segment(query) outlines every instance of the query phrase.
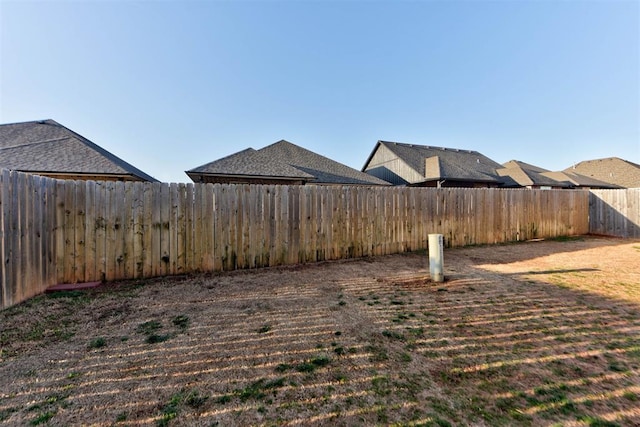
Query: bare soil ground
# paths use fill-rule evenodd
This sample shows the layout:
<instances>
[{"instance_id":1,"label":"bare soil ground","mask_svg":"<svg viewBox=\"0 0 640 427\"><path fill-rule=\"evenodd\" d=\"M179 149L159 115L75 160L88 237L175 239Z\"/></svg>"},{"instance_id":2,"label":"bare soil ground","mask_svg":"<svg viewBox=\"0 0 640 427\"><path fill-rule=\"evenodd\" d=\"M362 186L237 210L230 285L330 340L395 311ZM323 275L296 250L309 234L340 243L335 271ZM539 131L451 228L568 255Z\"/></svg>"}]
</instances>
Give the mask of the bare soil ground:
<instances>
[{"instance_id":1,"label":"bare soil ground","mask_svg":"<svg viewBox=\"0 0 640 427\"><path fill-rule=\"evenodd\" d=\"M430 283L425 253L418 253L282 268L110 284L94 290L44 295L0 313L0 425L178 425L347 425L467 425L490 426L503 425L640 426L640 241L585 237L572 239L445 250L446 283Z\"/></svg>"}]
</instances>

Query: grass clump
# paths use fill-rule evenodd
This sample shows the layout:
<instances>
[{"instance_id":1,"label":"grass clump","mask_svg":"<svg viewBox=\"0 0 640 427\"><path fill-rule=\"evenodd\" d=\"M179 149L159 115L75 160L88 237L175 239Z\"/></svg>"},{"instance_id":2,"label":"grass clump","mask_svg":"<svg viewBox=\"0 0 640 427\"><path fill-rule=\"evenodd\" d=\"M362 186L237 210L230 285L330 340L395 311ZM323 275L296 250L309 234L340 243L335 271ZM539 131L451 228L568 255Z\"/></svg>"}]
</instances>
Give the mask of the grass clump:
<instances>
[{"instance_id":1,"label":"grass clump","mask_svg":"<svg viewBox=\"0 0 640 427\"><path fill-rule=\"evenodd\" d=\"M154 320L148 321L140 324L135 331L141 334L147 335L145 342L148 344L153 344L160 343L172 338L172 334L162 334L156 333L162 328L162 324L158 321ZM182 320L182 316L178 316L174 318L174 324L176 324L176 319L180 318L177 322L179 324L184 324L185 320ZM186 321L188 325L188 319L185 315Z\"/></svg>"},{"instance_id":2,"label":"grass clump","mask_svg":"<svg viewBox=\"0 0 640 427\"><path fill-rule=\"evenodd\" d=\"M233 397L233 395L229 394L219 396L216 400L216 403L221 404L225 404L231 401Z\"/></svg>"},{"instance_id":3,"label":"grass clump","mask_svg":"<svg viewBox=\"0 0 640 427\"><path fill-rule=\"evenodd\" d=\"M298 364L295 368L298 372L302 372L309 373L314 372L317 368L325 366L329 364L331 360L326 356L318 356L308 361Z\"/></svg>"},{"instance_id":4,"label":"grass clump","mask_svg":"<svg viewBox=\"0 0 640 427\"><path fill-rule=\"evenodd\" d=\"M268 390L276 389L284 386L285 380L283 377L268 381L264 379L260 379L251 384L243 389L236 391L236 395L243 401L250 399L261 399L265 397Z\"/></svg>"},{"instance_id":5,"label":"grass clump","mask_svg":"<svg viewBox=\"0 0 640 427\"><path fill-rule=\"evenodd\" d=\"M370 353L370 361L375 362L387 361L389 357L385 348L381 346L368 345L365 348L366 351Z\"/></svg>"},{"instance_id":6,"label":"grass clump","mask_svg":"<svg viewBox=\"0 0 640 427\"><path fill-rule=\"evenodd\" d=\"M283 387L285 384L285 377L280 377L272 380L269 380L262 378L250 384L243 388L234 390L232 393L225 394L218 397L215 402L223 405L232 401L235 396L242 401L253 400L260 400L266 397L268 392Z\"/></svg>"},{"instance_id":7,"label":"grass clump","mask_svg":"<svg viewBox=\"0 0 640 427\"><path fill-rule=\"evenodd\" d=\"M190 320L188 316L184 315L177 315L179 316L175 316L172 320L173 325L179 328L183 331L187 329L190 323Z\"/></svg>"},{"instance_id":8,"label":"grass clump","mask_svg":"<svg viewBox=\"0 0 640 427\"><path fill-rule=\"evenodd\" d=\"M145 341L146 343L151 344L160 343L166 341L171 338L171 334L154 334L156 333L148 335Z\"/></svg>"},{"instance_id":9,"label":"grass clump","mask_svg":"<svg viewBox=\"0 0 640 427\"><path fill-rule=\"evenodd\" d=\"M209 397L207 396L202 396L198 390L185 391L187 390L183 390L171 396L170 400L163 407L161 415L155 424L159 427L164 427L168 426L169 422L177 417L181 408L181 406L185 404L193 408L197 408L203 405ZM125 414L124 415L126 420L126 414L123 413L118 416Z\"/></svg>"},{"instance_id":10,"label":"grass clump","mask_svg":"<svg viewBox=\"0 0 640 427\"><path fill-rule=\"evenodd\" d=\"M589 416L583 416L578 418L578 421L582 421L591 427L621 427L621 425L617 423L605 420L597 417Z\"/></svg>"},{"instance_id":11,"label":"grass clump","mask_svg":"<svg viewBox=\"0 0 640 427\"><path fill-rule=\"evenodd\" d=\"M284 363L280 363L282 364L277 365L275 369L276 372L283 372L294 369L294 366L290 364Z\"/></svg>"},{"instance_id":12,"label":"grass clump","mask_svg":"<svg viewBox=\"0 0 640 427\"><path fill-rule=\"evenodd\" d=\"M34 426L42 424L47 422L52 418L53 418L56 413L56 411L48 411L39 415L30 422L30 424Z\"/></svg>"},{"instance_id":13,"label":"grass clump","mask_svg":"<svg viewBox=\"0 0 640 427\"><path fill-rule=\"evenodd\" d=\"M272 330L272 326L267 324L266 324L262 326L256 331L261 334L267 333Z\"/></svg>"},{"instance_id":14,"label":"grass clump","mask_svg":"<svg viewBox=\"0 0 640 427\"><path fill-rule=\"evenodd\" d=\"M382 335L387 338L390 338L399 340L403 341L405 340L405 336L401 333L393 331L387 330L382 330Z\"/></svg>"},{"instance_id":15,"label":"grass clump","mask_svg":"<svg viewBox=\"0 0 640 427\"><path fill-rule=\"evenodd\" d=\"M107 345L104 337L98 337L93 339L89 342L88 347L90 349L96 349L105 347Z\"/></svg>"},{"instance_id":16,"label":"grass clump","mask_svg":"<svg viewBox=\"0 0 640 427\"><path fill-rule=\"evenodd\" d=\"M198 390L193 390L186 394L184 401L185 403L192 408L199 408L208 400L208 396L202 396Z\"/></svg>"},{"instance_id":17,"label":"grass clump","mask_svg":"<svg viewBox=\"0 0 640 427\"><path fill-rule=\"evenodd\" d=\"M161 329L162 326L160 322L154 320L152 321L148 321L141 324L137 326L136 332L140 333L141 334L149 335L157 331L157 330Z\"/></svg>"},{"instance_id":18,"label":"grass clump","mask_svg":"<svg viewBox=\"0 0 640 427\"><path fill-rule=\"evenodd\" d=\"M156 425L159 427L164 427L168 426L169 422L177 417L180 403L183 401L184 397L182 393L178 393L173 395L170 400L163 408L161 417L157 420Z\"/></svg>"},{"instance_id":19,"label":"grass clump","mask_svg":"<svg viewBox=\"0 0 640 427\"><path fill-rule=\"evenodd\" d=\"M275 368L276 372L283 372L293 370L304 373L310 373L314 372L318 368L326 366L331 363L331 359L325 355L321 355L295 365L287 364L280 364ZM345 349L341 349L341 353L335 352L338 354L343 354Z\"/></svg>"},{"instance_id":20,"label":"grass clump","mask_svg":"<svg viewBox=\"0 0 640 427\"><path fill-rule=\"evenodd\" d=\"M389 379L385 376L374 377L371 381L371 386L372 384L373 391L376 395L383 396L389 395L391 392L390 383Z\"/></svg>"}]
</instances>

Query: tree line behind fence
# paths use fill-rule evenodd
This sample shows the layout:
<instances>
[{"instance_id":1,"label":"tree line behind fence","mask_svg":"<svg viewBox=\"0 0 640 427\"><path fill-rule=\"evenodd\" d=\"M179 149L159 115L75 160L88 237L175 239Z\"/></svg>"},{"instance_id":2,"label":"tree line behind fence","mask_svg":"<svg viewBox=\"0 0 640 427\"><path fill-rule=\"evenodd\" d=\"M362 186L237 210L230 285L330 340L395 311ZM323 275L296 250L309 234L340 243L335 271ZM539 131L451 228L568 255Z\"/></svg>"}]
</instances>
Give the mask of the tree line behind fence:
<instances>
[{"instance_id":1,"label":"tree line behind fence","mask_svg":"<svg viewBox=\"0 0 640 427\"><path fill-rule=\"evenodd\" d=\"M589 192L561 190L423 188L328 186L307 185L303 186L66 181L3 171L0 184L0 222L2 266L2 306L7 307L39 293L52 284L136 278L292 264L396 253L427 248L428 233L442 233L447 247L512 241L589 233Z\"/></svg>"}]
</instances>

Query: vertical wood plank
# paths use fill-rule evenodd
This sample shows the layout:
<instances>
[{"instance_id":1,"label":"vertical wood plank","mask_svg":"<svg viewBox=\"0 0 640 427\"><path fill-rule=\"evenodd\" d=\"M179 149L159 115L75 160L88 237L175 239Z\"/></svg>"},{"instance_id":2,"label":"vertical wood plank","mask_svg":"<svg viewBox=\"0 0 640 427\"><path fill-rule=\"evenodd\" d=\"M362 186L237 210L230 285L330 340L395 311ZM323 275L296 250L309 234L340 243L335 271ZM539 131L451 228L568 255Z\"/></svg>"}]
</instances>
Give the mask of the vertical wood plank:
<instances>
[{"instance_id":1,"label":"vertical wood plank","mask_svg":"<svg viewBox=\"0 0 640 427\"><path fill-rule=\"evenodd\" d=\"M216 242L216 252L220 254L220 262L219 260L220 269L225 271L230 269L230 261L229 232L230 227L229 206L229 185L225 184L223 185L217 184L215 189L216 191L216 204L214 225Z\"/></svg>"},{"instance_id":2,"label":"vertical wood plank","mask_svg":"<svg viewBox=\"0 0 640 427\"><path fill-rule=\"evenodd\" d=\"M213 204L210 221L212 225L212 231L213 269L215 271L223 271L223 258L225 255L224 251L225 249L224 240L222 234L222 223L226 221L227 219L223 217L223 213L221 210L223 207L224 199L222 195L222 186L219 184L214 184L212 189L213 195Z\"/></svg>"},{"instance_id":3,"label":"vertical wood plank","mask_svg":"<svg viewBox=\"0 0 640 427\"><path fill-rule=\"evenodd\" d=\"M46 279L46 284L50 286L56 284L55 275L55 191L55 180L51 179L45 179L41 181L42 183L42 191L44 195L43 228L43 235L44 239L43 244L44 268L44 272Z\"/></svg>"},{"instance_id":4,"label":"vertical wood plank","mask_svg":"<svg viewBox=\"0 0 640 427\"><path fill-rule=\"evenodd\" d=\"M114 251L115 261L114 279L118 280L126 278L125 266L127 263L127 259L128 255L125 250L126 230L126 219L127 215L124 210L128 210L125 204L125 191L124 184L121 180L115 183L113 197L114 195L114 209L112 210L113 216L114 239L115 247Z\"/></svg>"},{"instance_id":5,"label":"vertical wood plank","mask_svg":"<svg viewBox=\"0 0 640 427\"><path fill-rule=\"evenodd\" d=\"M236 210L235 218L236 230L236 242L235 246L236 250L236 262L235 269L241 269L245 268L245 260L246 254L245 249L245 226L246 224L244 220L245 212L244 198L243 196L245 184L235 184L234 195Z\"/></svg>"},{"instance_id":6,"label":"vertical wood plank","mask_svg":"<svg viewBox=\"0 0 640 427\"><path fill-rule=\"evenodd\" d=\"M8 296L7 300L11 303L17 303L21 301L18 297L18 289L21 285L20 280L20 264L22 260L20 256L20 227L19 218L21 214L18 196L20 192L19 181L19 173L12 172L9 179L10 193L8 198L10 209L8 236L7 242L9 247L8 251L9 255L9 266L6 273L8 280L11 286L8 292Z\"/></svg>"},{"instance_id":7,"label":"vertical wood plank","mask_svg":"<svg viewBox=\"0 0 640 427\"><path fill-rule=\"evenodd\" d=\"M194 184L188 183L185 188L185 266L186 272L191 273L196 271L195 253L194 244L194 225L193 221L194 217L194 207L195 203L194 196Z\"/></svg>"},{"instance_id":8,"label":"vertical wood plank","mask_svg":"<svg viewBox=\"0 0 640 427\"><path fill-rule=\"evenodd\" d=\"M145 236L144 217L144 184L141 182L134 182L131 189L132 195L132 236L133 240L132 247L132 278L140 278L144 277L144 240Z\"/></svg>"},{"instance_id":9,"label":"vertical wood plank","mask_svg":"<svg viewBox=\"0 0 640 427\"><path fill-rule=\"evenodd\" d=\"M202 234L203 232L202 249L204 254L203 259L203 270L208 271L213 271L215 263L214 258L214 208L215 204L214 197L215 197L213 184L205 184L204 191L204 209L202 217Z\"/></svg>"},{"instance_id":10,"label":"vertical wood plank","mask_svg":"<svg viewBox=\"0 0 640 427\"><path fill-rule=\"evenodd\" d=\"M175 274L182 274L188 272L186 265L186 236L187 232L185 211L186 203L186 184L178 184L176 190L176 210L175 214L176 230L176 269Z\"/></svg>"},{"instance_id":11,"label":"vertical wood plank","mask_svg":"<svg viewBox=\"0 0 640 427\"><path fill-rule=\"evenodd\" d=\"M117 237L120 231L116 229L120 226L118 217L117 206L116 182L109 181L105 183L105 260L105 277L108 282L117 279L117 259L119 255L117 248L118 244Z\"/></svg>"},{"instance_id":12,"label":"vertical wood plank","mask_svg":"<svg viewBox=\"0 0 640 427\"><path fill-rule=\"evenodd\" d=\"M308 193L309 201L309 219L308 217L309 225L309 243L307 260L313 262L318 261L318 238L320 230L318 208L319 205L318 200L318 186L306 185L305 188Z\"/></svg>"},{"instance_id":13,"label":"vertical wood plank","mask_svg":"<svg viewBox=\"0 0 640 427\"><path fill-rule=\"evenodd\" d=\"M262 205L258 199L258 192L262 186L260 185L249 185L246 194L247 199L246 202L249 208L249 240L248 244L250 252L249 255L249 268L255 268L259 266L259 257L261 253L260 230L262 219Z\"/></svg>"},{"instance_id":14,"label":"vertical wood plank","mask_svg":"<svg viewBox=\"0 0 640 427\"><path fill-rule=\"evenodd\" d=\"M96 274L96 189L96 185L95 181L89 180L84 183L85 187L85 205L84 209L85 213L84 232L85 247L84 268L84 282L91 282L100 278Z\"/></svg>"},{"instance_id":15,"label":"vertical wood plank","mask_svg":"<svg viewBox=\"0 0 640 427\"><path fill-rule=\"evenodd\" d=\"M65 253L65 202L65 183L61 180L56 180L56 192L55 221L56 225L55 248L56 257L55 261L56 277L56 283L64 283Z\"/></svg>"},{"instance_id":16,"label":"vertical wood plank","mask_svg":"<svg viewBox=\"0 0 640 427\"><path fill-rule=\"evenodd\" d=\"M64 183L65 205L65 218L64 222L65 226L64 252L65 256L64 277L64 283L75 283L75 263L76 259L75 246L75 219L76 217L74 213L75 209L75 181L67 181Z\"/></svg>"},{"instance_id":17,"label":"vertical wood plank","mask_svg":"<svg viewBox=\"0 0 640 427\"><path fill-rule=\"evenodd\" d=\"M159 271L162 276L170 274L170 263L171 259L170 250L170 235L172 230L170 230L170 213L171 209L170 190L170 184L162 183L160 189L160 239L160 266Z\"/></svg>"},{"instance_id":18,"label":"vertical wood plank","mask_svg":"<svg viewBox=\"0 0 640 427\"><path fill-rule=\"evenodd\" d=\"M42 253L43 235L43 231L42 227L43 223L42 211L44 202L43 194L41 192L41 182L44 178L37 176L31 176L32 188L30 204L32 205L31 235L32 243L31 249L32 257L30 285L30 297L38 294L46 288L46 283L43 276L43 270L44 258Z\"/></svg>"},{"instance_id":19,"label":"vertical wood plank","mask_svg":"<svg viewBox=\"0 0 640 427\"><path fill-rule=\"evenodd\" d=\"M280 248L282 244L281 228L283 223L282 218L281 196L282 186L278 185L273 186L272 207L271 222L272 220L272 239L271 237L270 265L277 266L275 265L280 265Z\"/></svg>"},{"instance_id":20,"label":"vertical wood plank","mask_svg":"<svg viewBox=\"0 0 640 427\"><path fill-rule=\"evenodd\" d=\"M9 281L7 271L11 265L8 244L8 226L7 221L10 215L9 206L9 199L10 201L8 179L9 181L9 171L3 168L0 172L0 308L4 308L9 307L12 303L9 296L9 290L12 285Z\"/></svg>"},{"instance_id":21,"label":"vertical wood plank","mask_svg":"<svg viewBox=\"0 0 640 427\"><path fill-rule=\"evenodd\" d=\"M289 222L288 227L289 231L288 240L289 241L287 263L290 264L295 264L299 262L300 256L300 197L299 186L292 186L288 186L288 193L289 201L288 199Z\"/></svg>"},{"instance_id":22,"label":"vertical wood plank","mask_svg":"<svg viewBox=\"0 0 640 427\"><path fill-rule=\"evenodd\" d=\"M19 219L18 223L19 237L18 253L19 255L19 268L17 269L18 275L16 281L18 285L16 288L15 297L16 301L23 301L26 297L26 289L29 278L29 265L31 261L29 250L29 246L28 233L30 232L28 223L30 213L27 205L28 195L30 191L29 184L26 174L20 174L18 177L18 187L20 190L18 194L18 205Z\"/></svg>"},{"instance_id":23,"label":"vertical wood plank","mask_svg":"<svg viewBox=\"0 0 640 427\"><path fill-rule=\"evenodd\" d=\"M94 211L95 219L93 225L95 229L95 268L96 280L106 281L107 248L107 233L106 206L108 201L106 183L104 182L95 182L95 200Z\"/></svg>"},{"instance_id":24,"label":"vertical wood plank","mask_svg":"<svg viewBox=\"0 0 640 427\"><path fill-rule=\"evenodd\" d=\"M134 205L133 182L120 182L117 198L118 197L121 215L121 253L120 257L121 261L119 270L121 279L132 279L135 275L135 264L134 243L135 239L134 220Z\"/></svg>"},{"instance_id":25,"label":"vertical wood plank","mask_svg":"<svg viewBox=\"0 0 640 427\"><path fill-rule=\"evenodd\" d=\"M152 276L161 276L163 271L162 252L162 209L162 184L153 182L152 185L153 188L152 195L151 222L152 226L152 237L150 255L150 259L152 270Z\"/></svg>"},{"instance_id":26,"label":"vertical wood plank","mask_svg":"<svg viewBox=\"0 0 640 427\"><path fill-rule=\"evenodd\" d=\"M143 193L142 198L142 233L143 246L142 250L143 264L143 277L148 278L154 275L153 255L154 245L154 238L156 231L154 224L154 215L155 199L154 195L155 183L144 183L142 190Z\"/></svg>"},{"instance_id":27,"label":"vertical wood plank","mask_svg":"<svg viewBox=\"0 0 640 427\"><path fill-rule=\"evenodd\" d=\"M168 249L169 261L166 263L168 274L175 275L178 271L178 236L180 232L178 228L178 210L179 202L178 183L171 183L167 184L169 191L169 212L167 220L168 224L168 242L169 251Z\"/></svg>"},{"instance_id":28,"label":"vertical wood plank","mask_svg":"<svg viewBox=\"0 0 640 427\"><path fill-rule=\"evenodd\" d=\"M75 255L75 268L73 280L74 283L82 282L85 280L86 254L86 229L87 225L86 220L86 185L84 181L74 181L75 199L74 209L71 215L75 216L75 227L73 243Z\"/></svg>"}]
</instances>

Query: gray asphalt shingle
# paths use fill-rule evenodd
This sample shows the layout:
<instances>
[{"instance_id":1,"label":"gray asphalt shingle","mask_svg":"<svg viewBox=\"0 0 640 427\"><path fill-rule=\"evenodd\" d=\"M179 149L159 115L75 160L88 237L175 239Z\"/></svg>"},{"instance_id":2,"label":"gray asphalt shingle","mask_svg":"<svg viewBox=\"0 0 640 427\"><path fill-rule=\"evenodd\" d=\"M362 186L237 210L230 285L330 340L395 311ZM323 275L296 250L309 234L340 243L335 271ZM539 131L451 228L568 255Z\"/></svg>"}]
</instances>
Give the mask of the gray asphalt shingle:
<instances>
[{"instance_id":1,"label":"gray asphalt shingle","mask_svg":"<svg viewBox=\"0 0 640 427\"><path fill-rule=\"evenodd\" d=\"M496 170L503 167L500 164L476 151L410 144L386 141L379 141L378 143L385 146L419 174L427 180L449 180L494 183L499 184L505 181L497 174ZM437 168L427 168L427 163L431 166L435 166L434 158L437 159Z\"/></svg>"},{"instance_id":2,"label":"gray asphalt shingle","mask_svg":"<svg viewBox=\"0 0 640 427\"><path fill-rule=\"evenodd\" d=\"M615 157L597 159L584 161L564 170L566 172L573 172L612 184L627 188L636 188L640 187L640 165L627 160Z\"/></svg>"},{"instance_id":3,"label":"gray asphalt shingle","mask_svg":"<svg viewBox=\"0 0 640 427\"><path fill-rule=\"evenodd\" d=\"M13 170L36 173L59 173L72 175L76 174L119 175L129 175L147 181L153 182L157 180L80 135L52 120L27 122L0 125L0 167Z\"/></svg>"},{"instance_id":4,"label":"gray asphalt shingle","mask_svg":"<svg viewBox=\"0 0 640 427\"><path fill-rule=\"evenodd\" d=\"M266 177L271 178L277 177L301 179L312 183L325 184L374 185L389 185L389 183L298 146L287 141L282 140L258 150L250 148L226 157L187 171L187 175L204 174L237 176L241 175L254 178Z\"/></svg>"},{"instance_id":5,"label":"gray asphalt shingle","mask_svg":"<svg viewBox=\"0 0 640 427\"><path fill-rule=\"evenodd\" d=\"M557 187L564 188L572 187L571 183L567 181L558 181L542 174L549 172L548 170L516 160L512 160L503 164L504 168L497 170L498 174L504 177L510 177L521 186Z\"/></svg>"}]
</instances>

